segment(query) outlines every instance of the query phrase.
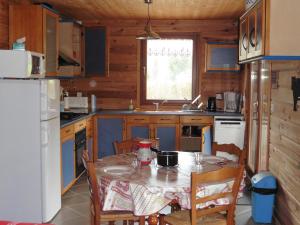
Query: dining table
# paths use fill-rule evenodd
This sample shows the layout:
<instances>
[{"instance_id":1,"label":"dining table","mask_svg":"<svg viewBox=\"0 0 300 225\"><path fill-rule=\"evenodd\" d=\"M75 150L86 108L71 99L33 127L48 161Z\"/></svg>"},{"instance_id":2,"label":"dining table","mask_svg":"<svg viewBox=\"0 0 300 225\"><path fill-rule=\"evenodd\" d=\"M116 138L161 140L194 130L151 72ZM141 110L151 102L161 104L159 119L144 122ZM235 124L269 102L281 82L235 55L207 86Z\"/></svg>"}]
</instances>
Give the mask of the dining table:
<instances>
[{"instance_id":1,"label":"dining table","mask_svg":"<svg viewBox=\"0 0 300 225\"><path fill-rule=\"evenodd\" d=\"M191 201L190 195L191 191L191 172L202 173L217 170L223 167L237 167L238 163L225 158L211 155L203 155L201 165L197 165L195 161L195 154L191 152L178 151L178 165L171 167L164 167L157 164L157 160L154 153L153 159L149 165L141 165L138 160L136 152L109 156L97 160L95 163L96 174L99 188L103 211L118 210L132 211L137 216L150 216L157 215L157 213L173 201L176 201L182 209L190 209ZM234 182L232 181L226 182L200 185L197 190L197 196L201 197L211 194L229 190ZM229 199L222 198L215 201L210 201L197 206L200 208L215 205L229 204ZM244 187L244 181L242 181L240 189L239 196L242 196L242 191Z\"/></svg>"}]
</instances>

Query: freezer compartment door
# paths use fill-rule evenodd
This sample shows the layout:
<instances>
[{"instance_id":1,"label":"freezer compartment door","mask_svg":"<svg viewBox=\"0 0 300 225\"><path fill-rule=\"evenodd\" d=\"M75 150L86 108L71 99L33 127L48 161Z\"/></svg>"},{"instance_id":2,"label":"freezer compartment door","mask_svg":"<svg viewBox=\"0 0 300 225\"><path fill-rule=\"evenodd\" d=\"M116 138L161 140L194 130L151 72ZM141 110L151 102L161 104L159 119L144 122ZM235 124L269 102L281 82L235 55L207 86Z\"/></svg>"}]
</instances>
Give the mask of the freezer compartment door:
<instances>
[{"instance_id":1,"label":"freezer compartment door","mask_svg":"<svg viewBox=\"0 0 300 225\"><path fill-rule=\"evenodd\" d=\"M48 80L44 79L46 80L41 80L41 120L43 121L52 119L56 117L59 117L60 109L60 81L58 80Z\"/></svg>"},{"instance_id":2,"label":"freezer compartment door","mask_svg":"<svg viewBox=\"0 0 300 225\"><path fill-rule=\"evenodd\" d=\"M41 122L41 139L42 147L41 145L42 168L42 194L43 222L48 222L54 217L61 207L61 189L60 166L60 121L59 117L50 120Z\"/></svg>"}]
</instances>

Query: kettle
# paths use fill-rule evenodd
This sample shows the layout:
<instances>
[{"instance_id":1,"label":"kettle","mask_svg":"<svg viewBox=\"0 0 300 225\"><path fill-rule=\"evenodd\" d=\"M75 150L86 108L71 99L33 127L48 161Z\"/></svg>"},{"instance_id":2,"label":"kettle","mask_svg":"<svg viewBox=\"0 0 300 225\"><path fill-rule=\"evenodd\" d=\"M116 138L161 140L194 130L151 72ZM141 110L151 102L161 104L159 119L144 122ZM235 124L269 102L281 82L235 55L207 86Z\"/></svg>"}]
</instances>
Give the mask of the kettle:
<instances>
[{"instance_id":1,"label":"kettle","mask_svg":"<svg viewBox=\"0 0 300 225\"><path fill-rule=\"evenodd\" d=\"M208 111L215 112L216 110L216 97L208 97L207 108Z\"/></svg>"},{"instance_id":2,"label":"kettle","mask_svg":"<svg viewBox=\"0 0 300 225\"><path fill-rule=\"evenodd\" d=\"M140 141L138 144L139 148L138 150L137 159L140 161L141 165L148 165L150 164L153 157L152 156L152 151L150 149L152 143L150 142L152 141Z\"/></svg>"}]
</instances>

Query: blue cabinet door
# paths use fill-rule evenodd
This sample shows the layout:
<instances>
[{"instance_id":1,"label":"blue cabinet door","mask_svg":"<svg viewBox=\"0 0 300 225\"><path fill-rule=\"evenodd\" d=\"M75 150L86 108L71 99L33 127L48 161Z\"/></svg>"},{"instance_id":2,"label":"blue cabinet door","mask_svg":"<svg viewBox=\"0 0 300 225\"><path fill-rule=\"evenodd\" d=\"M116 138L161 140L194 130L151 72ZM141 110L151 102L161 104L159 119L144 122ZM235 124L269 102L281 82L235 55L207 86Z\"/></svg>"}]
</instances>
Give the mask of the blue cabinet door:
<instances>
[{"instance_id":1,"label":"blue cabinet door","mask_svg":"<svg viewBox=\"0 0 300 225\"><path fill-rule=\"evenodd\" d=\"M150 130L148 125L133 125L129 127L131 136L128 138L138 138L136 137L148 139L150 136L149 137Z\"/></svg>"},{"instance_id":2,"label":"blue cabinet door","mask_svg":"<svg viewBox=\"0 0 300 225\"><path fill-rule=\"evenodd\" d=\"M101 158L107 156L114 155L115 153L113 145L114 140L115 141L122 141L123 137L123 119L121 118L99 118L97 121L97 128L98 148L98 158Z\"/></svg>"},{"instance_id":3,"label":"blue cabinet door","mask_svg":"<svg viewBox=\"0 0 300 225\"><path fill-rule=\"evenodd\" d=\"M87 148L89 156L89 159L93 159L93 138L92 137L88 137L87 140Z\"/></svg>"},{"instance_id":4,"label":"blue cabinet door","mask_svg":"<svg viewBox=\"0 0 300 225\"><path fill-rule=\"evenodd\" d=\"M62 166L63 184L63 188L66 188L75 178L75 169L74 152L74 148L75 140L74 142L73 138L62 143Z\"/></svg>"},{"instance_id":5,"label":"blue cabinet door","mask_svg":"<svg viewBox=\"0 0 300 225\"><path fill-rule=\"evenodd\" d=\"M156 127L156 137L159 138L159 145L160 150L165 151L175 151L176 149L176 126L164 126L160 125L159 127Z\"/></svg>"}]
</instances>

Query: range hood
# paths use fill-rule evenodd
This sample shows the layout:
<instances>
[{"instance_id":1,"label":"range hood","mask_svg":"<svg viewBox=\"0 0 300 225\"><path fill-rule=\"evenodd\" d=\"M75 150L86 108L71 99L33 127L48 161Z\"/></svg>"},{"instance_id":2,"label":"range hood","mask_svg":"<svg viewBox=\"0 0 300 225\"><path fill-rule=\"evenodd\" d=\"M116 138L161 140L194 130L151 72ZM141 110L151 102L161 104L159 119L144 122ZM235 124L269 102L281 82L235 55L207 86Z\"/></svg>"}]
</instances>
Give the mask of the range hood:
<instances>
[{"instance_id":1,"label":"range hood","mask_svg":"<svg viewBox=\"0 0 300 225\"><path fill-rule=\"evenodd\" d=\"M81 58L81 29L79 25L71 21L60 21L59 26L61 31L63 31L64 32L60 32L59 53L59 66L80 66Z\"/></svg>"},{"instance_id":2,"label":"range hood","mask_svg":"<svg viewBox=\"0 0 300 225\"><path fill-rule=\"evenodd\" d=\"M80 63L79 63L74 59L70 57L61 51L59 51L59 66L80 66Z\"/></svg>"}]
</instances>

